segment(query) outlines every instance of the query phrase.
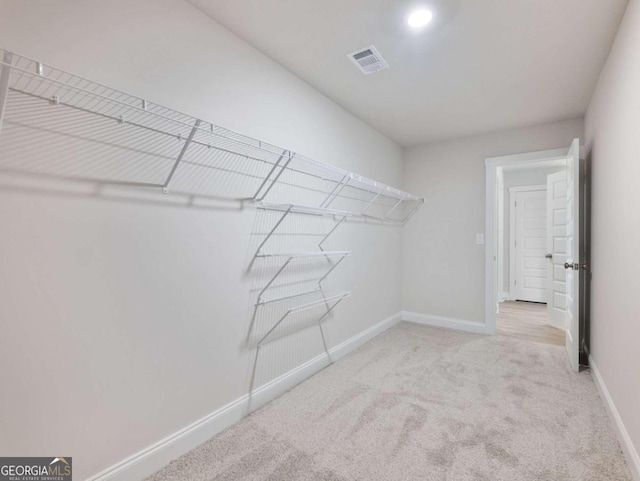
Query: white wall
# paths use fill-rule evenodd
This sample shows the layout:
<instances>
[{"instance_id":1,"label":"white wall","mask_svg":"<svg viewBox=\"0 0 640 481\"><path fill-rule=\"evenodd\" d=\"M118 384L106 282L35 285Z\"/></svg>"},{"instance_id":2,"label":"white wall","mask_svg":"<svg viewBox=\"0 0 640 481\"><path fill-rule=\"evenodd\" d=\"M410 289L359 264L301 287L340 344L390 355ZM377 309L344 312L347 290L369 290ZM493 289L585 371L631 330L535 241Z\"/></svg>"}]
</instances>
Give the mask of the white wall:
<instances>
[{"instance_id":1,"label":"white wall","mask_svg":"<svg viewBox=\"0 0 640 481\"><path fill-rule=\"evenodd\" d=\"M1 186L0 191L0 293L0 380L0 452L3 456L62 454L74 456L75 478L84 479L246 394L253 353L242 348L247 330L251 280L243 273L255 211L174 208L161 204L44 193ZM275 144L397 186L402 180L401 149L182 0L65 0L50 2L0 1L0 46ZM332 282L353 290L353 297L342 304L327 325L328 344L334 346L400 310L400 229L351 223L338 230L331 246L355 252L332 276ZM305 332L274 344L270 374L278 375L320 352L317 331Z\"/></svg>"},{"instance_id":2,"label":"white wall","mask_svg":"<svg viewBox=\"0 0 640 481\"><path fill-rule=\"evenodd\" d=\"M563 169L563 167L533 167L531 168L505 171L503 175L503 196L504 200L503 207L504 223L502 232L503 234L503 248L502 252L503 260L503 283L502 292L508 293L511 281L510 276L510 201L509 188L513 187L530 186L546 185L548 175L555 173Z\"/></svg>"},{"instance_id":3,"label":"white wall","mask_svg":"<svg viewBox=\"0 0 640 481\"><path fill-rule=\"evenodd\" d=\"M404 188L426 198L425 206L403 230L403 265L402 302L403 310L424 314L484 323L485 274L484 269L485 253L484 246L475 244L475 233L484 233L485 219L485 158L504 155L568 147L574 137L583 137L583 119L567 121L437 143L405 149Z\"/></svg>"},{"instance_id":4,"label":"white wall","mask_svg":"<svg viewBox=\"0 0 640 481\"><path fill-rule=\"evenodd\" d=\"M640 308L637 301L640 285L638 250L640 243L640 191L638 184L640 177L640 50L640 0L631 0L587 113L585 126L587 151L592 157L592 282L591 353L636 451L634 471L640 480L640 466L637 454L640 447L640 379L636 370L640 364Z\"/></svg>"}]
</instances>

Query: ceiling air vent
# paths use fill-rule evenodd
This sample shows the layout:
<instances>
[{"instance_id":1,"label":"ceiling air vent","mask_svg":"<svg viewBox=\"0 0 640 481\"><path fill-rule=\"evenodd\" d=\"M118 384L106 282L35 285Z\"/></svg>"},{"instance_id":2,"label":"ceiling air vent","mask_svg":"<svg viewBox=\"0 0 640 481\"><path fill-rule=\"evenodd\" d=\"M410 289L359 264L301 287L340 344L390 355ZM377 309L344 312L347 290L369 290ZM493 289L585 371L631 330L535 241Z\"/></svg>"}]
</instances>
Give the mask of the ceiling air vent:
<instances>
[{"instance_id":1,"label":"ceiling air vent","mask_svg":"<svg viewBox=\"0 0 640 481\"><path fill-rule=\"evenodd\" d=\"M374 46L372 45L366 48L348 54L347 57L353 61L363 74L368 75L389 67L388 63L384 59Z\"/></svg>"}]
</instances>

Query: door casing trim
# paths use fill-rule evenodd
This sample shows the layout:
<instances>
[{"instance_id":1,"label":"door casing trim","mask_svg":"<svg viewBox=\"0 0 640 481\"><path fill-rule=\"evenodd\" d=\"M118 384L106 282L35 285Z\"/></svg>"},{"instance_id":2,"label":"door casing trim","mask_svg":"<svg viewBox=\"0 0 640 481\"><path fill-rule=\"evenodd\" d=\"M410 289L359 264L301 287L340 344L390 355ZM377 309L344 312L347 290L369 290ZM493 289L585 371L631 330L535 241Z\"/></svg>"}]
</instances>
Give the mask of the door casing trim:
<instances>
[{"instance_id":1,"label":"door casing trim","mask_svg":"<svg viewBox=\"0 0 640 481\"><path fill-rule=\"evenodd\" d=\"M502 285L498 291L497 280L497 189L497 172L499 167L510 166L519 164L538 163L562 160L567 158L568 148L564 148L487 158L485 159L486 173L485 231L485 320L487 333L495 335L496 327L496 313L497 293L502 291Z\"/></svg>"}]
</instances>

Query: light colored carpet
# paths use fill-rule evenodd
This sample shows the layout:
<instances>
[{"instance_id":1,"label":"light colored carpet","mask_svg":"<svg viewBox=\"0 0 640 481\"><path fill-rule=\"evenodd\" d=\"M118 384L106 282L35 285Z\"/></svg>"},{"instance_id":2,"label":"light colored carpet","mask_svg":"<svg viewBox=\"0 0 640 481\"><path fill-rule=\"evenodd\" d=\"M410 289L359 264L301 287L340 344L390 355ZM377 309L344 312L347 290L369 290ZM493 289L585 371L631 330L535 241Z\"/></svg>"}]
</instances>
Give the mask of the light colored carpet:
<instances>
[{"instance_id":1,"label":"light colored carpet","mask_svg":"<svg viewBox=\"0 0 640 481\"><path fill-rule=\"evenodd\" d=\"M152 481L179 480L332 480L399 480L504 481L527 480L564 481L631 480L624 458L589 373L571 373L563 348L498 336L490 337L405 323L401 323L212 439L178 459L148 479Z\"/></svg>"}]
</instances>

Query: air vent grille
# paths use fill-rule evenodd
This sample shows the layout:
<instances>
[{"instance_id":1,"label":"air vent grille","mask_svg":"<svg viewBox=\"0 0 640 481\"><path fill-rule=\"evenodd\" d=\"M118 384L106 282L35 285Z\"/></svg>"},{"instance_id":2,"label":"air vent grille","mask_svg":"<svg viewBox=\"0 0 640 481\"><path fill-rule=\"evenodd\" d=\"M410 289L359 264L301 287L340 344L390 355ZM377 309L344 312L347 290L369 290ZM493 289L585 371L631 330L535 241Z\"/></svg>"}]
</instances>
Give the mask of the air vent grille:
<instances>
[{"instance_id":1,"label":"air vent grille","mask_svg":"<svg viewBox=\"0 0 640 481\"><path fill-rule=\"evenodd\" d=\"M358 50L347 55L347 56L359 69L363 74L368 75L389 67L388 63L386 61L373 45L366 48Z\"/></svg>"}]
</instances>

